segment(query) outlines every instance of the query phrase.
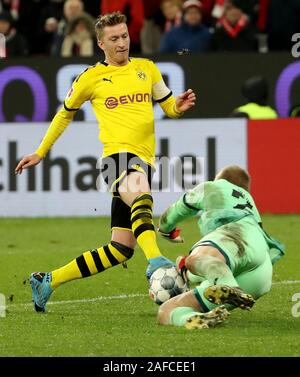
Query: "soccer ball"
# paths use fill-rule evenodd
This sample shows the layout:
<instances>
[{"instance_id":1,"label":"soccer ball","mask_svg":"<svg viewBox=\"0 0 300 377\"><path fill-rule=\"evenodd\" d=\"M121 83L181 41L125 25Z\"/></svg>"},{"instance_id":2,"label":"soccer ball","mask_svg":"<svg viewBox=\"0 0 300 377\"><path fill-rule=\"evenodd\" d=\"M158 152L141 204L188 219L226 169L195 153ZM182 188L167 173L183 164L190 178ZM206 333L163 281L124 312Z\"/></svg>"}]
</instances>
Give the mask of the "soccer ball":
<instances>
[{"instance_id":1,"label":"soccer ball","mask_svg":"<svg viewBox=\"0 0 300 377\"><path fill-rule=\"evenodd\" d=\"M150 283L149 295L152 300L159 305L163 303L173 297L187 291L188 289L187 285L176 269L174 265L170 267L161 267L156 270L151 276L149 281Z\"/></svg>"}]
</instances>

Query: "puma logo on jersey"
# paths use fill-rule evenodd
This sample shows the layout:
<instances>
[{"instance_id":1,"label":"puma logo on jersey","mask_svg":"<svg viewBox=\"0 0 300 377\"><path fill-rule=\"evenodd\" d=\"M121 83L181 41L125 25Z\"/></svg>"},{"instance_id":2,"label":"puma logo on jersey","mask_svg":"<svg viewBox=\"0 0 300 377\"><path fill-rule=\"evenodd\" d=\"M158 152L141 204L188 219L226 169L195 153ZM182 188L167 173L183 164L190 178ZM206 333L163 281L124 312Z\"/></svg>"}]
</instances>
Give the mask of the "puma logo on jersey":
<instances>
[{"instance_id":1,"label":"puma logo on jersey","mask_svg":"<svg viewBox=\"0 0 300 377\"><path fill-rule=\"evenodd\" d=\"M109 82L113 84L112 80L112 76L109 77L111 78L103 78L103 81Z\"/></svg>"}]
</instances>

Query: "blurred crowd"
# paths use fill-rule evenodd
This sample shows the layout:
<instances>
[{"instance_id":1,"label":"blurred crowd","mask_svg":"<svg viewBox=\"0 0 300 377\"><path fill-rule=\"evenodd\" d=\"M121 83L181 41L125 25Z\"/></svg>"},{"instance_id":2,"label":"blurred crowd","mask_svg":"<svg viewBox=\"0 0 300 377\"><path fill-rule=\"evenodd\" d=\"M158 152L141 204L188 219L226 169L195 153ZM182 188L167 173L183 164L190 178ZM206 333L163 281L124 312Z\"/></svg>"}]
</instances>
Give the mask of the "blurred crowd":
<instances>
[{"instance_id":1,"label":"blurred crowd","mask_svg":"<svg viewBox=\"0 0 300 377\"><path fill-rule=\"evenodd\" d=\"M299 32L300 18L300 0L200 0L112 0L0 0L0 33L4 34L6 39L6 57L33 55L58 56L64 57L77 56L87 57L99 54L94 31L94 20L101 14L117 11L127 14L129 31L131 39L131 53L141 54L202 52L217 51L239 52L248 51L266 52L276 50L290 50L292 45L291 39L293 34Z\"/></svg>"}]
</instances>

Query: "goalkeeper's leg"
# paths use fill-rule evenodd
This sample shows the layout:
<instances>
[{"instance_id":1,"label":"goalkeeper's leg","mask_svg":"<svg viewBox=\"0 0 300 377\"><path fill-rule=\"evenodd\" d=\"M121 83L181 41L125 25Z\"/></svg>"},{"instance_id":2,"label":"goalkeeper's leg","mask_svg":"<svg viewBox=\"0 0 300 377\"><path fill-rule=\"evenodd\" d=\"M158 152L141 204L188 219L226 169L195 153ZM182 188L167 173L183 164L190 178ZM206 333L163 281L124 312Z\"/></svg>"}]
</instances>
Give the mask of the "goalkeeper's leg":
<instances>
[{"instance_id":1,"label":"goalkeeper's leg","mask_svg":"<svg viewBox=\"0 0 300 377\"><path fill-rule=\"evenodd\" d=\"M215 308L215 305L228 304L228 308L232 309L236 307L239 307L243 309L250 309L255 302L252 296L242 290L234 276L229 266L229 261L228 257L225 253L221 253L219 249L204 242L203 245L199 244L185 260L185 267L194 274L206 279L200 286L195 289L196 296L205 311L209 311Z\"/></svg>"},{"instance_id":2,"label":"goalkeeper's leg","mask_svg":"<svg viewBox=\"0 0 300 377\"><path fill-rule=\"evenodd\" d=\"M190 329L200 329L213 327L225 321L229 315L229 313L222 305L209 312L205 312L196 297L194 291L190 291L174 297L161 305L158 314L158 320L160 324L165 325L181 326Z\"/></svg>"}]
</instances>

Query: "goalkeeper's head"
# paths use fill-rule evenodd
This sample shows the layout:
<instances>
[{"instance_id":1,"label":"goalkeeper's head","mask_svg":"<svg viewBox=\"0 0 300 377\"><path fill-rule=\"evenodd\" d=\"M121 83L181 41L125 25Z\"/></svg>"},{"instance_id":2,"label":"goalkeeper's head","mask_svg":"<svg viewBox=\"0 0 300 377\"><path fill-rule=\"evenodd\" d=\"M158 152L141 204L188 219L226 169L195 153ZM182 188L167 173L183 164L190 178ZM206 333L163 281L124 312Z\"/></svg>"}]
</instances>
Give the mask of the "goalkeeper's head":
<instances>
[{"instance_id":1,"label":"goalkeeper's head","mask_svg":"<svg viewBox=\"0 0 300 377\"><path fill-rule=\"evenodd\" d=\"M248 191L250 190L250 176L248 172L240 167L236 165L231 165L233 166L229 166L225 167L216 175L215 180L222 179L224 179L235 185L236 185Z\"/></svg>"}]
</instances>

